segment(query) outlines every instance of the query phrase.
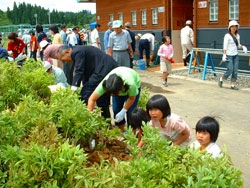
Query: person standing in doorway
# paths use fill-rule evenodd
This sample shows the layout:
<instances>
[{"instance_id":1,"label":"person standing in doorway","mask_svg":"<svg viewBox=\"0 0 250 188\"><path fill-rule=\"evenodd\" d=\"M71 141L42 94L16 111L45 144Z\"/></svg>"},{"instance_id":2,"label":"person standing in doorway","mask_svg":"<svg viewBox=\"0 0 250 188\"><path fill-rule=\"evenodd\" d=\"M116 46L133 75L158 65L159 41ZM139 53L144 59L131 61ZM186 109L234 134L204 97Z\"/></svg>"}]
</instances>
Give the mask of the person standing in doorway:
<instances>
[{"instance_id":1,"label":"person standing in doorway","mask_svg":"<svg viewBox=\"0 0 250 188\"><path fill-rule=\"evenodd\" d=\"M186 59L188 52L190 52L192 50L194 42L194 33L192 27L191 29L192 22L191 20L187 20L186 23L186 25L183 29L182 27L180 35L181 41L182 51L183 57L182 55L184 66L187 66L187 62L188 63Z\"/></svg>"},{"instance_id":2,"label":"person standing in doorway","mask_svg":"<svg viewBox=\"0 0 250 188\"><path fill-rule=\"evenodd\" d=\"M154 56L154 49L155 37L155 33L147 33L141 36L143 37L140 38L139 45L139 55L140 53L139 59L143 59L143 53L145 49L146 59L146 63L147 67L150 67L149 62L150 64L150 43L151 45L151 51L152 51L151 55Z\"/></svg>"},{"instance_id":3,"label":"person standing in doorway","mask_svg":"<svg viewBox=\"0 0 250 188\"><path fill-rule=\"evenodd\" d=\"M220 76L220 78L218 83L219 87L222 87L224 81L231 75L231 89L238 90L238 88L236 85L237 76L238 70L239 60L238 53L238 49L243 49L244 52L247 53L247 48L244 46L240 44L240 36L238 33L239 25L237 21L233 20L229 22L228 31L228 33L224 35L223 50L223 54L222 61L226 63L226 67L227 69L221 78Z\"/></svg>"}]
</instances>

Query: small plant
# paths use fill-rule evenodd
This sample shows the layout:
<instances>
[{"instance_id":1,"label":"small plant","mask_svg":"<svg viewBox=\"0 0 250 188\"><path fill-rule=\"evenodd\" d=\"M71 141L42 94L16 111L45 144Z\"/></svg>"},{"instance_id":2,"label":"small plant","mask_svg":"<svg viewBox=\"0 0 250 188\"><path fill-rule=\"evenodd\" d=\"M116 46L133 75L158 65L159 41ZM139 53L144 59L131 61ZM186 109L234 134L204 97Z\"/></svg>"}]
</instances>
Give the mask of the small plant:
<instances>
[{"instance_id":1,"label":"small plant","mask_svg":"<svg viewBox=\"0 0 250 188\"><path fill-rule=\"evenodd\" d=\"M140 97L139 99L137 107L141 108L145 110L147 102L148 102L150 94L149 89L150 88L144 87L142 88L141 89Z\"/></svg>"}]
</instances>

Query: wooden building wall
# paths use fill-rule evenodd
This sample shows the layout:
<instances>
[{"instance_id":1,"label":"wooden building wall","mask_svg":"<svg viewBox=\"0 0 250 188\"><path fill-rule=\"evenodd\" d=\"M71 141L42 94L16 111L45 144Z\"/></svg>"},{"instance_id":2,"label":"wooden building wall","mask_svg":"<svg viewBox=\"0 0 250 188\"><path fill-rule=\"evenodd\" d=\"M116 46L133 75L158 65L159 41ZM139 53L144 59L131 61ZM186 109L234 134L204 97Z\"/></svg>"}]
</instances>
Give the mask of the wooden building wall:
<instances>
[{"instance_id":1,"label":"wooden building wall","mask_svg":"<svg viewBox=\"0 0 250 188\"><path fill-rule=\"evenodd\" d=\"M194 9L194 16L198 17L197 18L197 28L223 28L227 27L230 20L229 19L229 13L228 9L229 5L229 1L227 0L218 0L218 21L216 22L210 22L209 19L209 1L207 1L207 8L198 8L197 6L196 12ZM249 27L250 25L250 1L248 0L239 0L239 20L238 20L241 26L245 27ZM195 0L196 3L200 2L198 1L200 0Z\"/></svg>"},{"instance_id":2,"label":"wooden building wall","mask_svg":"<svg viewBox=\"0 0 250 188\"><path fill-rule=\"evenodd\" d=\"M109 15L112 14L114 15L114 20L118 20L119 18L119 13L123 13L123 21L124 23L129 22L127 21L132 22L132 15L131 11L136 11L137 17L137 25L132 27L132 29L139 30L149 30L162 29L162 24L161 20L163 20L164 13L159 13L159 18L158 16L159 21L157 25L153 25L152 22L152 8L156 8L162 6L162 0L139 0L133 1L127 0L129 1L113 0L97 0L96 2L97 22L103 26L100 31L105 31L107 28L107 24L109 21ZM147 12L147 25L143 26L141 23L141 10L146 8Z\"/></svg>"}]
</instances>

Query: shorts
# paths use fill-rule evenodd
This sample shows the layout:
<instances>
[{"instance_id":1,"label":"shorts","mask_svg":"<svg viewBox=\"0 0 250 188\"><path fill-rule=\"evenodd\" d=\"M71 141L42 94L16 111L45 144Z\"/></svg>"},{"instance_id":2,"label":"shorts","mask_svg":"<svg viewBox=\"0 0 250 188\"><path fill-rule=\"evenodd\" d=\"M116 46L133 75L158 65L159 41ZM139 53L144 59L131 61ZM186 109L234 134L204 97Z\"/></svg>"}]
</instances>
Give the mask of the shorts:
<instances>
[{"instance_id":1,"label":"shorts","mask_svg":"<svg viewBox=\"0 0 250 188\"><path fill-rule=\"evenodd\" d=\"M170 62L166 60L167 61L161 60L160 63L160 71L163 72L168 72L166 73L171 74L172 68L172 64Z\"/></svg>"}]
</instances>

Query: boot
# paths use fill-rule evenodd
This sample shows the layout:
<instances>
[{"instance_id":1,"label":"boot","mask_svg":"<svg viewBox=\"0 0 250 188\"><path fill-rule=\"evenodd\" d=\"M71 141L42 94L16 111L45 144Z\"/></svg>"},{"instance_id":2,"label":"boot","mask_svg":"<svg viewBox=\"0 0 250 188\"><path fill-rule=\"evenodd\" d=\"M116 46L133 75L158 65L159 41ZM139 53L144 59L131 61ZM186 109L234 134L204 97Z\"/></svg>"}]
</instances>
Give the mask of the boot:
<instances>
[{"instance_id":1,"label":"boot","mask_svg":"<svg viewBox=\"0 0 250 188\"><path fill-rule=\"evenodd\" d=\"M188 66L187 65L186 59L183 59L184 65L184 66Z\"/></svg>"},{"instance_id":2,"label":"boot","mask_svg":"<svg viewBox=\"0 0 250 188\"><path fill-rule=\"evenodd\" d=\"M146 63L147 67L150 67L149 63L150 61L150 59L146 59Z\"/></svg>"}]
</instances>

